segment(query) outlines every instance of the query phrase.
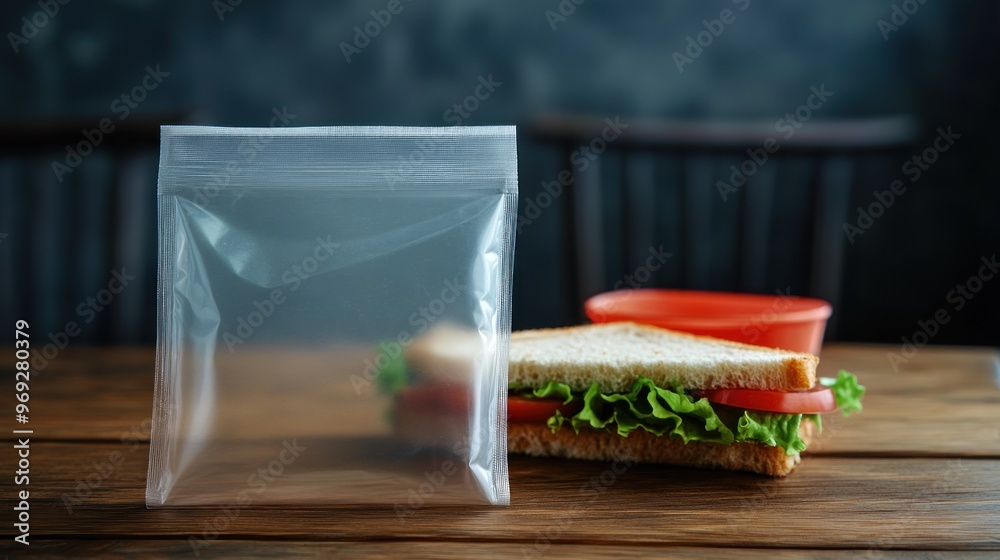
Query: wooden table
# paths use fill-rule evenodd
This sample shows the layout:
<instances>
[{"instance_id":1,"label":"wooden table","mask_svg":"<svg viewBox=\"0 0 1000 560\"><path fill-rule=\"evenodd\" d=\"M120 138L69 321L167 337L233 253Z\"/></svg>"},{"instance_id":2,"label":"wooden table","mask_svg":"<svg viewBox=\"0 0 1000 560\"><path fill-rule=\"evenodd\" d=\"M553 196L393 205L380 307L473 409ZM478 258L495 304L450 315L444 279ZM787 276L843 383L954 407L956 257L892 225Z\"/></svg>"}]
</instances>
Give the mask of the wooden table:
<instances>
[{"instance_id":1,"label":"wooden table","mask_svg":"<svg viewBox=\"0 0 1000 560\"><path fill-rule=\"evenodd\" d=\"M829 422L824 436L792 475L783 479L637 464L619 475L608 476L609 464L510 457L511 507L425 507L403 523L387 508L344 506L295 508L247 508L231 521L215 541L199 550L200 557L329 557L336 556L403 557L636 558L665 553L675 557L743 558L828 557L861 554L871 557L926 558L928 550L959 558L1000 558L1000 390L998 386L998 353L992 349L925 348L894 373L885 354L898 348L882 346L836 345L825 348L820 372L829 376L842 367L856 373L869 390L862 414ZM31 378L31 548L12 542L14 456L9 435L3 457L2 498L5 515L6 555L43 554L54 556L194 556L188 540L220 514L216 508L148 510L143 506L152 393L152 349L70 349L64 351L49 367ZM13 409L12 385L0 397L4 411ZM14 351L3 351L0 363L10 372ZM590 491L592 478L603 476L599 492Z\"/></svg>"}]
</instances>

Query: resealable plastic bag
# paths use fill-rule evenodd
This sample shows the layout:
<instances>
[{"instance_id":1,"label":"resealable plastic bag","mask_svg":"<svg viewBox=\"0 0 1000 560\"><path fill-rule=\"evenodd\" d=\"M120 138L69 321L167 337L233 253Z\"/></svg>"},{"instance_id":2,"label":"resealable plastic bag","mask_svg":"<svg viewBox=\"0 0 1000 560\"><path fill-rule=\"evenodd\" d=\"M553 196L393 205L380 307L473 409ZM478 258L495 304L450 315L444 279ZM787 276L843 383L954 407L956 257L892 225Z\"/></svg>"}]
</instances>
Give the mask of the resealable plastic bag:
<instances>
[{"instance_id":1,"label":"resealable plastic bag","mask_svg":"<svg viewBox=\"0 0 1000 560\"><path fill-rule=\"evenodd\" d=\"M506 404L511 280L517 197L515 128L509 127L408 128L402 127L318 127L273 129L166 126L162 129L159 180L159 273L157 358L147 506L222 505L237 510L259 504L383 503L402 518L427 505L443 503L509 504L506 450Z\"/></svg>"}]
</instances>

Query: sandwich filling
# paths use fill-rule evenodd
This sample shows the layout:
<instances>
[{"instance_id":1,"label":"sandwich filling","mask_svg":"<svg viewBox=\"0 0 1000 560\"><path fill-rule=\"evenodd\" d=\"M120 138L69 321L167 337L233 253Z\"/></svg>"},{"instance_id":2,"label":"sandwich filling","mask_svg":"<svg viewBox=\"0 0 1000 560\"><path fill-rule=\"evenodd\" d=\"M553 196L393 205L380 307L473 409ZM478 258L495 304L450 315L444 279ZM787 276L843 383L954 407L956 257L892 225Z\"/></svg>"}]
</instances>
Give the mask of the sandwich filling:
<instances>
[{"instance_id":1,"label":"sandwich filling","mask_svg":"<svg viewBox=\"0 0 1000 560\"><path fill-rule=\"evenodd\" d=\"M821 413L840 409L844 415L861 410L861 398L865 391L855 376L845 371L840 371L837 378L819 378L819 384L830 390L824 391L819 386L811 391L761 391L741 389L720 389L705 391L678 386L661 387L647 377L636 378L628 392L603 392L595 381L584 391L575 391L565 382L549 381L540 386L509 385L508 422L526 424L544 423L555 433L562 429L611 431L623 437L640 428L655 435L680 438L685 444L694 441L727 445L736 442L750 442L783 448L788 455L794 455L805 449L806 445L799 433L800 424L811 421L821 430ZM380 392L394 397L400 409L414 408L420 410L465 410L472 404L465 387L430 378L420 381L399 352L390 352L388 346L381 345L379 351L392 358L377 368L376 379ZM814 397L818 389L825 393L826 405L816 407Z\"/></svg>"},{"instance_id":2,"label":"sandwich filling","mask_svg":"<svg viewBox=\"0 0 1000 560\"><path fill-rule=\"evenodd\" d=\"M573 391L566 383L551 381L540 387L533 388L510 386L510 395L521 399L554 401L561 404L545 422L554 433L568 427L578 433L584 429L613 430L624 437L639 428L659 436L678 437L686 443L693 441L724 444L739 442L753 442L783 448L787 454L794 455L807 447L799 434L800 424L805 420L814 422L821 428L820 413L783 413L743 409L713 402L681 387L663 388L656 385L649 378L639 377L627 393L603 393L595 382L584 392ZM845 415L860 410L864 387L859 385L855 376L842 370L836 379L822 377L819 382L832 390L837 406Z\"/></svg>"}]
</instances>

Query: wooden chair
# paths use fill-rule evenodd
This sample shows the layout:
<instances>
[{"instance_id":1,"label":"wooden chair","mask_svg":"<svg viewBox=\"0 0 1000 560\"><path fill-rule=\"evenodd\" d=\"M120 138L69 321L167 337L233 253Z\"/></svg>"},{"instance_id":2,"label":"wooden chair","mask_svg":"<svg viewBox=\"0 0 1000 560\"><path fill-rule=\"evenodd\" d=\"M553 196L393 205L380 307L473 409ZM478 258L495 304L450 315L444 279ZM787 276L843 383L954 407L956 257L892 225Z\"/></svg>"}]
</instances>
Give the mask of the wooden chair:
<instances>
[{"instance_id":1,"label":"wooden chair","mask_svg":"<svg viewBox=\"0 0 1000 560\"><path fill-rule=\"evenodd\" d=\"M564 250L566 267L572 276L566 290L568 306L578 314L585 297L624 285L617 281L641 267L648 249L672 240L664 249L673 253L670 272L642 287L660 286L772 293L778 289L825 299L837 306L840 298L846 236L843 229L861 163L873 160L886 182L865 184L865 193L888 186L885 170L898 171L902 159L892 157L914 145L918 124L909 116L837 121L808 120L789 137L776 131L776 122L632 122L613 142L594 142L608 126L606 119L568 116L545 116L534 119L528 126L529 138L558 150L563 169L572 172L572 181L560 196L565 212ZM797 169L803 184L794 186L796 201L777 200L789 177L778 179L788 165ZM607 147L582 173L578 150L584 146L598 148ZM802 217L797 233L775 232L792 220L786 215L789 210ZM733 169L755 169L742 186L730 180ZM771 275L772 267L786 272ZM672 228L674 234L656 235Z\"/></svg>"},{"instance_id":2,"label":"wooden chair","mask_svg":"<svg viewBox=\"0 0 1000 560\"><path fill-rule=\"evenodd\" d=\"M156 180L160 124L185 120L181 113L145 117L134 115L123 121L112 119L115 126L80 164L58 177L52 162L65 162L67 146L75 146L84 139L83 130L93 130L101 119L34 123L6 123L0 126L0 233L7 234L0 238L0 308L4 317L29 320L37 349L50 342L49 333L60 340L69 321L81 328L69 343L151 343L155 338L156 244ZM87 302L107 288L113 271L123 268L133 279L100 313Z\"/></svg>"}]
</instances>

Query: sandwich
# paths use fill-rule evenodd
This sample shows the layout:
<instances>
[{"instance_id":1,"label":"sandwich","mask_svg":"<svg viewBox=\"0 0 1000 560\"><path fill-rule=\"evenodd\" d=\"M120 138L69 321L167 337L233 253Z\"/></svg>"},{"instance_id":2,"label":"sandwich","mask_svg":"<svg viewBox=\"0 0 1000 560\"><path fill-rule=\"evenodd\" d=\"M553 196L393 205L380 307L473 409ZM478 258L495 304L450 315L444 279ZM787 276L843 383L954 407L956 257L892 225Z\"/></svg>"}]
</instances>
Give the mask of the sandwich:
<instances>
[{"instance_id":1,"label":"sandwich","mask_svg":"<svg viewBox=\"0 0 1000 560\"><path fill-rule=\"evenodd\" d=\"M846 414L861 409L860 399L864 391L853 375L842 371L836 379L816 379L817 356L750 345L625 322L514 332L510 338L508 418L508 452L589 460L625 460L691 467L743 471L781 477L790 473L800 461L800 455L821 427L820 414L840 409Z\"/></svg>"},{"instance_id":2,"label":"sandwich","mask_svg":"<svg viewBox=\"0 0 1000 560\"><path fill-rule=\"evenodd\" d=\"M377 381L381 392L392 397L391 419L394 433L403 443L426 447L448 447L455 442L465 442L469 437L468 431L473 400L470 394L477 360L482 355L482 341L477 331L448 322L442 321L417 337L403 350L392 353L388 343L380 344L380 351L393 358L377 372Z\"/></svg>"},{"instance_id":3,"label":"sandwich","mask_svg":"<svg viewBox=\"0 0 1000 560\"><path fill-rule=\"evenodd\" d=\"M508 453L587 460L645 462L690 467L752 472L772 476L788 475L800 461L800 454L821 429L821 414L840 410L844 413L860 410L864 389L853 375L842 371L836 379L816 378L817 356L750 345L627 322L513 332L510 341L507 404ZM482 355L482 342L477 332L443 323L416 337L404 351L384 352L391 357L378 372L380 388L393 399L394 431L403 441L428 447L467 438L475 364Z\"/></svg>"}]
</instances>

